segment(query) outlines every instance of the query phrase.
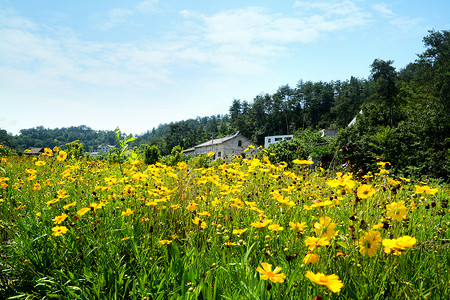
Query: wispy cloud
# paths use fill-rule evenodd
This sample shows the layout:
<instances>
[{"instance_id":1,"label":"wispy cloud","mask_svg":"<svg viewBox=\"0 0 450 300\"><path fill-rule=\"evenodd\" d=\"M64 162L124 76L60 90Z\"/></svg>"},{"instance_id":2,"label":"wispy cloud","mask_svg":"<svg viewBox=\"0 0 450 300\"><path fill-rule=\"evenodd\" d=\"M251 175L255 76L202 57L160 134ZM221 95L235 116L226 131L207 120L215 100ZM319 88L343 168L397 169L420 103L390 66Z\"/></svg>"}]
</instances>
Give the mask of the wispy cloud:
<instances>
[{"instance_id":1,"label":"wispy cloud","mask_svg":"<svg viewBox=\"0 0 450 300\"><path fill-rule=\"evenodd\" d=\"M403 16L396 14L392 9L391 11L390 6L384 2L379 3L370 5L372 9L380 15L384 19L388 20L388 23L398 30L400 30L403 34L408 33L412 33L410 32L416 33L420 32L421 33L427 29L421 27L420 24L423 19L417 18L412 18L407 16ZM398 36L398 31L395 31L394 34Z\"/></svg>"},{"instance_id":2,"label":"wispy cloud","mask_svg":"<svg viewBox=\"0 0 450 300\"><path fill-rule=\"evenodd\" d=\"M124 23L130 20L132 16L138 13L148 13L156 11L156 6L159 0L145 0L140 2L131 8L114 8L105 13L100 13L95 15L95 19L99 20L98 22L98 26L100 29L105 31L113 28L120 24Z\"/></svg>"}]
</instances>

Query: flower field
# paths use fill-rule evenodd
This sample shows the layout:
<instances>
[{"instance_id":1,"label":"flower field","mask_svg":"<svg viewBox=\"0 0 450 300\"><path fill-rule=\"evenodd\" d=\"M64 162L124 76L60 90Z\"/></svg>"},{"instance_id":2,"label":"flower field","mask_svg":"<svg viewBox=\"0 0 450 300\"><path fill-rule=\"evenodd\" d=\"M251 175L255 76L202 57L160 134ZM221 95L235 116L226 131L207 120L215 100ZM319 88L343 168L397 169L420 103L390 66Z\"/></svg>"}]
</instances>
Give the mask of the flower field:
<instances>
[{"instance_id":1,"label":"flower field","mask_svg":"<svg viewBox=\"0 0 450 300\"><path fill-rule=\"evenodd\" d=\"M38 157L0 157L0 298L25 299L321 299L450 299L450 235L449 186L438 180L415 180L398 176L390 171L388 162L378 162L378 173L361 176L343 171L339 172L318 168L310 170L308 161L295 160L292 168L285 163L274 165L266 157L243 159L237 157L226 163L211 163L209 168L196 168L182 161L173 167L161 164L147 165L138 160L128 161L121 165L94 161L69 159L64 151L46 149L46 154Z\"/></svg>"}]
</instances>

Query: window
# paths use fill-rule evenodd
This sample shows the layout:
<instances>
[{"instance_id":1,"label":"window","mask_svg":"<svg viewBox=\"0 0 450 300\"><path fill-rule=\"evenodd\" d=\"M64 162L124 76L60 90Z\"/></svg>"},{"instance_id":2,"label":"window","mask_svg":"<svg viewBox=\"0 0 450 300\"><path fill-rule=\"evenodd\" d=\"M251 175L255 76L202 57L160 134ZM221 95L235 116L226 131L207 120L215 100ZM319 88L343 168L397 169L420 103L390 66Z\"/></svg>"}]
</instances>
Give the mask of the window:
<instances>
[{"instance_id":1,"label":"window","mask_svg":"<svg viewBox=\"0 0 450 300\"><path fill-rule=\"evenodd\" d=\"M268 141L268 143L271 143L271 138L269 138Z\"/></svg>"},{"instance_id":2,"label":"window","mask_svg":"<svg viewBox=\"0 0 450 300\"><path fill-rule=\"evenodd\" d=\"M283 139L281 138L275 138L276 143L277 141L281 141Z\"/></svg>"},{"instance_id":3,"label":"window","mask_svg":"<svg viewBox=\"0 0 450 300\"><path fill-rule=\"evenodd\" d=\"M220 150L217 154L217 155L220 159L221 156L221 154Z\"/></svg>"},{"instance_id":4,"label":"window","mask_svg":"<svg viewBox=\"0 0 450 300\"><path fill-rule=\"evenodd\" d=\"M291 140L292 138L291 137L287 137L286 140Z\"/></svg>"},{"instance_id":5,"label":"window","mask_svg":"<svg viewBox=\"0 0 450 300\"><path fill-rule=\"evenodd\" d=\"M238 142L238 147L242 147L242 142L240 139Z\"/></svg>"}]
</instances>

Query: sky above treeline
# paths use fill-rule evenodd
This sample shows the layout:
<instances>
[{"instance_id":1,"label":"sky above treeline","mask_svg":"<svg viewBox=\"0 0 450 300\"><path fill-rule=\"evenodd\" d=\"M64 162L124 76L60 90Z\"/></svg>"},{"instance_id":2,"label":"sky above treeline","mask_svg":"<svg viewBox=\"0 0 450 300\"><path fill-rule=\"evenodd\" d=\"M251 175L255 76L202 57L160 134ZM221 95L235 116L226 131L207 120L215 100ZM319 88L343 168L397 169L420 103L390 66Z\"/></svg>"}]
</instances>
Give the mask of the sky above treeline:
<instances>
[{"instance_id":1,"label":"sky above treeline","mask_svg":"<svg viewBox=\"0 0 450 300\"><path fill-rule=\"evenodd\" d=\"M236 0L219 1L151 0L40 1L18 0L0 0L0 128L17 135L21 129L42 126L52 128L86 125L95 130L113 130L118 126L126 133L141 134L161 124L193 118L227 113L233 99L252 101L260 93L274 94L279 87L287 84L294 88L299 80L323 81L346 80L353 76L366 79L370 74L370 66L374 59L393 60L398 71L412 61L425 50L422 39L433 30L450 30L450 0L409 0L387 1L339 0L290 1Z\"/></svg>"}]
</instances>

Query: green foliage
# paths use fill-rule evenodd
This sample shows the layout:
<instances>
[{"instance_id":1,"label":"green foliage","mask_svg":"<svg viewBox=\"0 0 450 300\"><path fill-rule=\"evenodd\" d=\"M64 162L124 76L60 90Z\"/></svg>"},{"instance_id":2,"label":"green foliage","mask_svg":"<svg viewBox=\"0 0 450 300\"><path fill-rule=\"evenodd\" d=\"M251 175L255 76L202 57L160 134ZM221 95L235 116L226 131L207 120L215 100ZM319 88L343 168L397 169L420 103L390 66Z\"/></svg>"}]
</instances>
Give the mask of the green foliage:
<instances>
[{"instance_id":1,"label":"green foliage","mask_svg":"<svg viewBox=\"0 0 450 300\"><path fill-rule=\"evenodd\" d=\"M83 144L81 143L77 140L74 141L66 144L67 150L67 154L69 158L80 159L84 157L84 151Z\"/></svg>"},{"instance_id":2,"label":"green foliage","mask_svg":"<svg viewBox=\"0 0 450 300\"><path fill-rule=\"evenodd\" d=\"M156 145L151 146L147 145L144 145L144 163L147 164L154 164L159 161L159 160L161 157L160 151Z\"/></svg>"},{"instance_id":3,"label":"green foliage","mask_svg":"<svg viewBox=\"0 0 450 300\"><path fill-rule=\"evenodd\" d=\"M336 148L330 139L321 137L321 132L310 129L303 130L299 130L293 139L289 140L284 140L274 144L271 144L267 150L270 153L269 158L272 162L286 162L291 166L294 159L308 160L310 157L324 164L330 164L336 151ZM260 156L265 155L264 151L259 153Z\"/></svg>"}]
</instances>

